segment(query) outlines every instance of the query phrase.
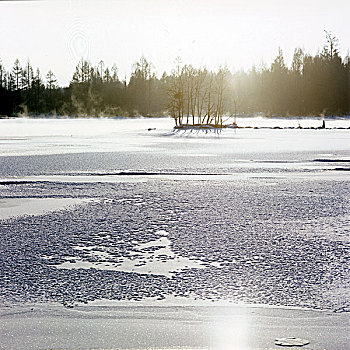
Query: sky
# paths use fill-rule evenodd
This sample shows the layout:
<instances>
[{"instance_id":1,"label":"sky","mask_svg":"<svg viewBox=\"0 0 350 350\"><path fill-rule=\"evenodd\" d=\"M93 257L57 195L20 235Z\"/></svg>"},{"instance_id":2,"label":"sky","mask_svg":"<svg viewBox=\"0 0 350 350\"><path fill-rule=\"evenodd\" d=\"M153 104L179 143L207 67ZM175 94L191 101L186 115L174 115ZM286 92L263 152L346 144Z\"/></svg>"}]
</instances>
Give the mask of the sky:
<instances>
[{"instance_id":1,"label":"sky","mask_svg":"<svg viewBox=\"0 0 350 350\"><path fill-rule=\"evenodd\" d=\"M165 71L169 74L173 68L176 57L180 57L183 63L191 64L196 67L204 66L214 71L221 65L226 65L232 71L265 65L269 66L278 52L278 47L282 49L287 65L291 63L294 50L298 46L313 55L322 49L325 39L324 30L331 31L339 40L340 52L344 58L350 48L350 27L349 22L350 0L259 0L107 0L91 1L87 0L47 1L0 1L0 59L7 70L11 69L16 58L24 65L29 60L34 68L40 68L43 78L51 68L61 86L67 86L72 77L75 67L81 58L87 59L92 65L97 65L102 59L107 66L117 65L120 79L129 78L133 64L143 56L152 63L159 77Z\"/></svg>"}]
</instances>

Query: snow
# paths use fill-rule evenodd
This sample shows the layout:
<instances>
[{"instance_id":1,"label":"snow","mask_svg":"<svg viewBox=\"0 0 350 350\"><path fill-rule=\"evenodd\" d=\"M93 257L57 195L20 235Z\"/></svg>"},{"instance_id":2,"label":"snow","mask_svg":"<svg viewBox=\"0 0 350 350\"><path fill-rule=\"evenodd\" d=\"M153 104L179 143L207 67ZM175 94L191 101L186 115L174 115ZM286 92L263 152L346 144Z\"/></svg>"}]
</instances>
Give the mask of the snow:
<instances>
[{"instance_id":1,"label":"snow","mask_svg":"<svg viewBox=\"0 0 350 350\"><path fill-rule=\"evenodd\" d=\"M349 129L238 129L224 130L220 133L174 133L172 120L166 119L20 119L0 120L0 179L1 212L7 211L1 220L1 267L0 298L2 303L31 302L56 302L69 305L97 300L138 301L151 298L164 299L171 295L181 298L293 307L303 307L341 312L349 311L349 231L347 223L350 215L348 167L350 156ZM291 126L300 123L315 125L321 120L269 119L243 119L237 123ZM349 120L336 119L326 122L326 126L349 126Z\"/></svg>"},{"instance_id":2,"label":"snow","mask_svg":"<svg viewBox=\"0 0 350 350\"><path fill-rule=\"evenodd\" d=\"M172 131L175 123L169 118L144 118L116 119L110 118L90 119L86 118L66 119L14 118L0 121L1 130L0 137L0 156L47 154L62 154L86 152L140 152L146 149L150 152L173 153L179 155L198 154L198 146L201 154L242 153L299 150L329 150L329 145L324 143L324 136L329 130L290 129L284 130L262 129L225 129L220 132L201 131L191 132L186 130ZM296 128L299 122L303 127L319 127L323 122L319 119L295 119L291 118L277 119L256 117L258 118L238 118L238 125L242 127L261 127L272 128L278 126L284 128L292 127ZM348 130L333 130L333 150L344 149L344 144L348 144ZM328 128L350 128L350 119L339 118L325 121ZM296 138L303 142L295 143ZM150 127L155 130L147 131Z\"/></svg>"}]
</instances>

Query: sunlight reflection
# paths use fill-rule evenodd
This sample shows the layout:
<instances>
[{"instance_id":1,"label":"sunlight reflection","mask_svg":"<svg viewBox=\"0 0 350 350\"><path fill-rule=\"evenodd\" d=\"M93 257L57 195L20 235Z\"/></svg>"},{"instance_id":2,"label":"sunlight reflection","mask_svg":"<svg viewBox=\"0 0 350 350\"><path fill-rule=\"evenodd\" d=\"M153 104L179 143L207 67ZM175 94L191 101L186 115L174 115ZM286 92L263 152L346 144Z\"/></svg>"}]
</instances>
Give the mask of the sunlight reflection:
<instances>
[{"instance_id":1,"label":"sunlight reflection","mask_svg":"<svg viewBox=\"0 0 350 350\"><path fill-rule=\"evenodd\" d=\"M213 323L210 330L211 334L211 348L221 350L243 350L248 349L249 321L246 314L242 314L240 315L235 315L234 317L230 315L217 315L218 317Z\"/></svg>"}]
</instances>

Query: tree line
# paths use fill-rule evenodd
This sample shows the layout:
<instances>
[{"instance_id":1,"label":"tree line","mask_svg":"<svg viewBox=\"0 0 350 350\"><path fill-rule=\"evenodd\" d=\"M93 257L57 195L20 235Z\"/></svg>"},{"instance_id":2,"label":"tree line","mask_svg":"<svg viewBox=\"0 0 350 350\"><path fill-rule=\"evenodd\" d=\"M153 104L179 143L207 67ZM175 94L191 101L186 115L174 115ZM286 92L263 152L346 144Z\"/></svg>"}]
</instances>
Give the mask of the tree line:
<instances>
[{"instance_id":1,"label":"tree line","mask_svg":"<svg viewBox=\"0 0 350 350\"><path fill-rule=\"evenodd\" d=\"M196 68L191 65L183 64L180 59L175 59L175 66L170 74L164 73L161 77L157 77L154 66L143 57L133 65L129 81L120 80L117 66L107 67L102 60L95 67L83 58L77 65L68 87L60 87L53 72L49 70L43 79L39 69L34 70L29 61L23 66L16 60L11 70L7 71L0 60L0 115L15 116L23 114L30 115L52 114L75 116L129 116L140 115L147 116L170 115L174 118L177 125L188 124L211 124L222 125L227 117L236 113L245 114L263 113L267 115L287 116L292 115L344 115L350 113L350 54L343 58L339 55L338 40L332 33L326 32L324 45L321 51L313 56L304 52L302 48L296 48L290 68L286 65L281 48L270 66L253 67L248 71L231 72L227 67L221 67L216 71L211 71L205 68Z\"/></svg>"}]
</instances>

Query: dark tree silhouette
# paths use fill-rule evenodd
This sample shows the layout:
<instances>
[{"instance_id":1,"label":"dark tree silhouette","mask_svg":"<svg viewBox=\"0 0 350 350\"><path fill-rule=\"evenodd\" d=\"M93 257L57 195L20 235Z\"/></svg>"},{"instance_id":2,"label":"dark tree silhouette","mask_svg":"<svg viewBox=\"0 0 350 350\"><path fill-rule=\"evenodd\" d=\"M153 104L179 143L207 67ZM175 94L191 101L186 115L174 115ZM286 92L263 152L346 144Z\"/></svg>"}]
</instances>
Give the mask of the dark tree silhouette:
<instances>
[{"instance_id":1,"label":"dark tree silhouette","mask_svg":"<svg viewBox=\"0 0 350 350\"><path fill-rule=\"evenodd\" d=\"M38 70L34 71L29 61L22 67L17 58L11 70L7 71L0 60L0 115L16 116L25 113L32 115L55 113L73 116L144 115L171 115L177 124L211 124L221 125L225 119L225 115L235 115L239 113L253 114L260 111L266 115L342 115L350 113L350 59L348 54L344 59L340 56L338 40L331 32L325 31L325 43L321 51L314 56L307 54L300 48L295 49L290 68L286 65L282 50L278 48L278 53L270 66L254 67L247 72L241 71L231 73L226 67L214 72L184 64L177 58L171 76L164 73L160 79L157 78L153 64L143 57L133 65L130 80L119 81L117 66L108 67L102 60L95 66L83 59L78 62L68 87L59 87L54 73L49 69L44 83Z\"/></svg>"}]
</instances>

